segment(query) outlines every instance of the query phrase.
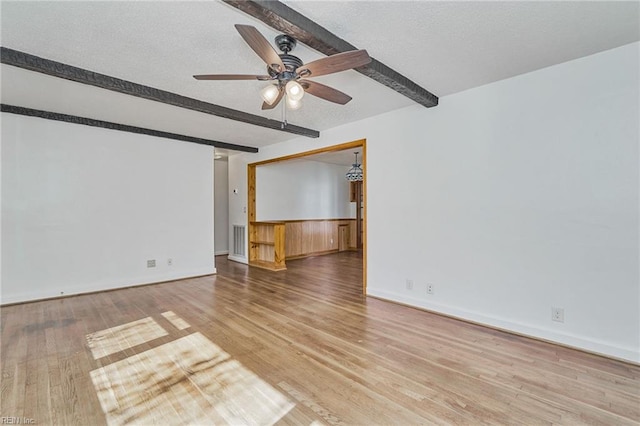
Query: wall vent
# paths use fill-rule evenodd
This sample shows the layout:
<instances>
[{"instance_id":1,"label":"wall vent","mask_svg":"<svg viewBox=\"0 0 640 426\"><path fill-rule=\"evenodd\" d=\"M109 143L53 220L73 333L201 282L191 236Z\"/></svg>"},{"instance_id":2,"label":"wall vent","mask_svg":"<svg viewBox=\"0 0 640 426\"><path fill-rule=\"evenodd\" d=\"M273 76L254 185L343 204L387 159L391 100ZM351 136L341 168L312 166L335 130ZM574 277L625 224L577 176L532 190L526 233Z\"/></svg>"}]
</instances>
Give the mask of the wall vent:
<instances>
[{"instance_id":1,"label":"wall vent","mask_svg":"<svg viewBox=\"0 0 640 426\"><path fill-rule=\"evenodd\" d=\"M239 256L245 256L245 225L233 225L233 254Z\"/></svg>"}]
</instances>

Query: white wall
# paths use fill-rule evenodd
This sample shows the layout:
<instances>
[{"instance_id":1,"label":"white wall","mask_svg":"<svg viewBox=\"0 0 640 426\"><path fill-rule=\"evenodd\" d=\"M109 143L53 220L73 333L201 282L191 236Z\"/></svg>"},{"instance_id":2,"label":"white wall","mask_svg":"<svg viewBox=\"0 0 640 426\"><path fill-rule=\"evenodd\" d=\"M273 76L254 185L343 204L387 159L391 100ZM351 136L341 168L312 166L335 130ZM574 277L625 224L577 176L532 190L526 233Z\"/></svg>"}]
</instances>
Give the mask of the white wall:
<instances>
[{"instance_id":1,"label":"white wall","mask_svg":"<svg viewBox=\"0 0 640 426\"><path fill-rule=\"evenodd\" d=\"M229 254L229 208L228 201L229 197L228 174L228 162L226 158L214 160L214 172L215 176L214 183L214 215L215 255Z\"/></svg>"},{"instance_id":2,"label":"white wall","mask_svg":"<svg viewBox=\"0 0 640 426\"><path fill-rule=\"evenodd\" d=\"M344 176L350 167L314 161L300 160L294 160L263 165L256 167L256 217L258 221L281 220L316 219L327 219L355 217L355 210L351 205L349 198L349 183Z\"/></svg>"},{"instance_id":3,"label":"white wall","mask_svg":"<svg viewBox=\"0 0 640 426\"><path fill-rule=\"evenodd\" d=\"M229 246L230 254L228 258L235 261L243 263L248 263L248 220L247 209L248 193L247 170L247 164L251 162L255 154L237 154L228 157L229 185L229 221L231 229L234 225L241 226L246 226L245 241L245 256L242 256L233 254L234 243L232 230L230 230L229 237Z\"/></svg>"},{"instance_id":4,"label":"white wall","mask_svg":"<svg viewBox=\"0 0 640 426\"><path fill-rule=\"evenodd\" d=\"M241 155L230 164L230 179L242 186L247 163L358 139L367 138L368 294L640 363L639 191L639 43L633 44L445 97L436 108L427 109L417 105L323 132L319 139L300 138L263 149L259 155ZM565 323L551 322L551 306L564 308ZM231 221L247 220L237 213L239 206L230 203ZM413 290L406 290L405 279L414 279ZM389 157L389 144L398 155L392 162ZM435 294L426 295L427 283L434 285Z\"/></svg>"},{"instance_id":5,"label":"white wall","mask_svg":"<svg viewBox=\"0 0 640 426\"><path fill-rule=\"evenodd\" d=\"M148 136L2 113L2 268L1 303L8 303L141 284L214 273L213 248L213 148ZM147 268L147 259L156 259L156 268ZM170 267L167 262L170 257L173 263Z\"/></svg>"}]
</instances>

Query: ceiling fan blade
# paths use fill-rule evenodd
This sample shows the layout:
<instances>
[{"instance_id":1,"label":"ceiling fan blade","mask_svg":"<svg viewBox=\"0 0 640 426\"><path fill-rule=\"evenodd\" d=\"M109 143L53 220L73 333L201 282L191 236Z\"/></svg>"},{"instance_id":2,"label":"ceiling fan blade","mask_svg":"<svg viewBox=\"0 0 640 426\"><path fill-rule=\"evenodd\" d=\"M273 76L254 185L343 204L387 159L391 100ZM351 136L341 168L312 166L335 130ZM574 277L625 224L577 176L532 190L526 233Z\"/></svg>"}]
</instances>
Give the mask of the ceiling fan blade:
<instances>
[{"instance_id":1,"label":"ceiling fan blade","mask_svg":"<svg viewBox=\"0 0 640 426\"><path fill-rule=\"evenodd\" d=\"M329 56L303 65L297 69L297 74L303 77L314 77L338 72L363 66L371 62L371 59L366 50L356 50L354 51L349 51Z\"/></svg>"},{"instance_id":2,"label":"ceiling fan blade","mask_svg":"<svg viewBox=\"0 0 640 426\"><path fill-rule=\"evenodd\" d=\"M258 55L261 58L266 62L269 67L273 68L278 72L284 71L285 67L280 57L276 51L267 40L255 27L247 25L236 24L235 27L245 41Z\"/></svg>"},{"instance_id":3,"label":"ceiling fan blade","mask_svg":"<svg viewBox=\"0 0 640 426\"><path fill-rule=\"evenodd\" d=\"M193 77L198 80L258 80L260 81L269 80L273 79L269 76L259 75L251 75L229 74L206 74L202 75L194 75Z\"/></svg>"},{"instance_id":4,"label":"ceiling fan blade","mask_svg":"<svg viewBox=\"0 0 640 426\"><path fill-rule=\"evenodd\" d=\"M299 83L302 85L306 92L312 95L323 99L332 102L343 105L349 102L352 98L348 95L340 91L333 88L313 81L307 80L299 80Z\"/></svg>"},{"instance_id":5,"label":"ceiling fan blade","mask_svg":"<svg viewBox=\"0 0 640 426\"><path fill-rule=\"evenodd\" d=\"M263 102L261 110L269 110L275 108L279 103L282 99L285 93L283 89L281 88L278 96L274 102L270 105L266 102Z\"/></svg>"}]
</instances>

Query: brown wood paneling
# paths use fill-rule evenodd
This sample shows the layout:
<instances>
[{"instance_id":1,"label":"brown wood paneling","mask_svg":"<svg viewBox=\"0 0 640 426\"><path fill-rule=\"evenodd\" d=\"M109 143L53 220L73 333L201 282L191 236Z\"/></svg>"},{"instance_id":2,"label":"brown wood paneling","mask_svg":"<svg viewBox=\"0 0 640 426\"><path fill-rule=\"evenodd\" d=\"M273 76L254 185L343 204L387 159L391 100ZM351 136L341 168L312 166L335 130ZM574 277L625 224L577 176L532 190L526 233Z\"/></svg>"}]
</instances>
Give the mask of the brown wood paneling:
<instances>
[{"instance_id":1,"label":"brown wood paneling","mask_svg":"<svg viewBox=\"0 0 640 426\"><path fill-rule=\"evenodd\" d=\"M256 202L256 171L255 166L248 165L247 170L247 200L248 226L249 233L248 234L249 242L259 240L257 233L257 229L254 224L256 216L255 206ZM259 259L257 250L258 246L249 243L249 253L248 260L250 264Z\"/></svg>"},{"instance_id":2,"label":"brown wood paneling","mask_svg":"<svg viewBox=\"0 0 640 426\"><path fill-rule=\"evenodd\" d=\"M338 227L338 251L344 251L348 249L349 247L349 225L347 224L340 224Z\"/></svg>"},{"instance_id":3,"label":"brown wood paneling","mask_svg":"<svg viewBox=\"0 0 640 426\"><path fill-rule=\"evenodd\" d=\"M285 263L285 224L275 224L274 227L274 265L275 269L280 270L286 268Z\"/></svg>"},{"instance_id":4,"label":"brown wood paneling","mask_svg":"<svg viewBox=\"0 0 640 426\"><path fill-rule=\"evenodd\" d=\"M325 254L339 251L339 227L344 225L348 229L347 233L351 233L350 228L355 228L355 219L327 219L325 220L315 219L313 220L300 220L284 221L286 226L285 252L287 259L298 258L313 255Z\"/></svg>"},{"instance_id":5,"label":"brown wood paneling","mask_svg":"<svg viewBox=\"0 0 640 426\"><path fill-rule=\"evenodd\" d=\"M353 250L357 249L357 228L355 220L354 220L350 223L349 230L349 249L353 249Z\"/></svg>"}]
</instances>

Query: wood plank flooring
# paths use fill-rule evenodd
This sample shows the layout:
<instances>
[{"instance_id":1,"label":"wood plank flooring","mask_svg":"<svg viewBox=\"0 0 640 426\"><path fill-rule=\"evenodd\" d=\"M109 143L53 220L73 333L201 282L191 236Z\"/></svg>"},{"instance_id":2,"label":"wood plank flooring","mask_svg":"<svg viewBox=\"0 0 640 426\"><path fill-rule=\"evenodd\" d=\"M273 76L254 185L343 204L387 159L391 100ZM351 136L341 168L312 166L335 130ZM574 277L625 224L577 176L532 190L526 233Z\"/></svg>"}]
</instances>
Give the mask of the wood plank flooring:
<instances>
[{"instance_id":1,"label":"wood plank flooring","mask_svg":"<svg viewBox=\"0 0 640 426\"><path fill-rule=\"evenodd\" d=\"M360 295L362 266L358 253L347 252L287 262L288 271L270 272L216 258L218 275L181 281L5 307L1 308L1 351L0 422L76 425L122 424L391 425L438 424L563 424L640 425L640 367L462 322Z\"/></svg>"}]
</instances>

